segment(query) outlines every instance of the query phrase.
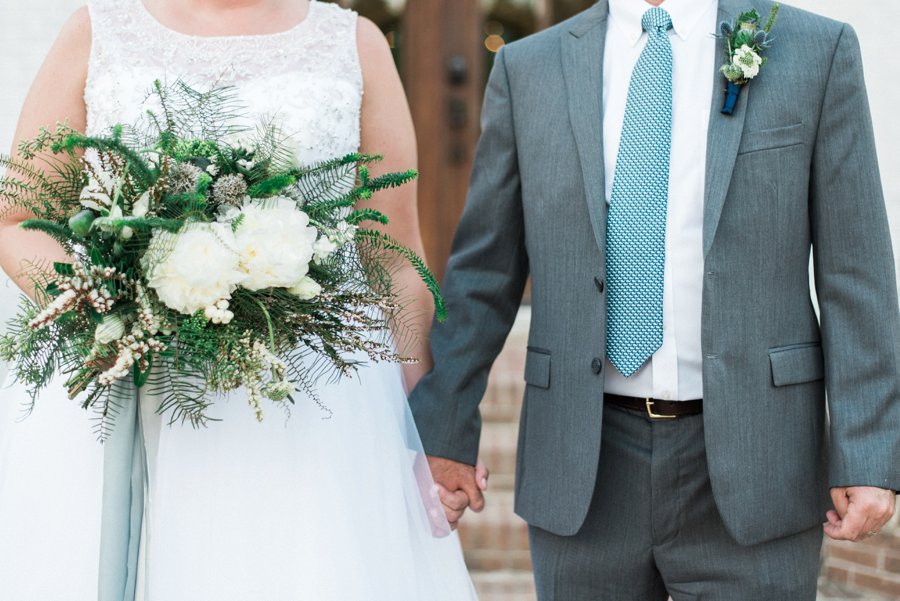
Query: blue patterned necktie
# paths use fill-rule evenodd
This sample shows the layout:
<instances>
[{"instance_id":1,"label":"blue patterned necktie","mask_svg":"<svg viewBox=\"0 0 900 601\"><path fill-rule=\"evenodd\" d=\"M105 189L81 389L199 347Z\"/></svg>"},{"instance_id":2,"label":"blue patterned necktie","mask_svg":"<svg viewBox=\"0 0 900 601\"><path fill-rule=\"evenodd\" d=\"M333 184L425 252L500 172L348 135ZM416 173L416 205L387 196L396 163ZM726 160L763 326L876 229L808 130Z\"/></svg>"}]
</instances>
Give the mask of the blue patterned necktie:
<instances>
[{"instance_id":1,"label":"blue patterned necktie","mask_svg":"<svg viewBox=\"0 0 900 601\"><path fill-rule=\"evenodd\" d=\"M663 343L663 310L665 247L672 122L672 50L668 32L672 25L671 16L664 10L655 6L645 13L642 20L643 29L648 32L648 41L633 71L629 89L607 223L606 261L608 286L607 313L607 356L615 368L626 377L638 370Z\"/></svg>"}]
</instances>

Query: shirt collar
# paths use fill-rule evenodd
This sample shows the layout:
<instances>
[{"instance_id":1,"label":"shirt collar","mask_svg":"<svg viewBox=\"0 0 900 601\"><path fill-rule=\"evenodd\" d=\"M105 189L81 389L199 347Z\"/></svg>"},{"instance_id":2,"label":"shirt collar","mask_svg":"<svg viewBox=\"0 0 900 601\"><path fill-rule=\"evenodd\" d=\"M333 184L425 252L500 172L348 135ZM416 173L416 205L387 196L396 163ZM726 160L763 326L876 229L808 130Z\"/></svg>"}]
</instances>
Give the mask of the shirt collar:
<instances>
[{"instance_id":1,"label":"shirt collar","mask_svg":"<svg viewBox=\"0 0 900 601\"><path fill-rule=\"evenodd\" d=\"M675 33L683 40L688 40L698 23L710 7L717 0L664 0L660 7L667 11L671 17ZM624 33L629 43L633 46L639 41L643 33L642 20L644 13L653 6L644 0L609 0L609 7L611 18Z\"/></svg>"}]
</instances>

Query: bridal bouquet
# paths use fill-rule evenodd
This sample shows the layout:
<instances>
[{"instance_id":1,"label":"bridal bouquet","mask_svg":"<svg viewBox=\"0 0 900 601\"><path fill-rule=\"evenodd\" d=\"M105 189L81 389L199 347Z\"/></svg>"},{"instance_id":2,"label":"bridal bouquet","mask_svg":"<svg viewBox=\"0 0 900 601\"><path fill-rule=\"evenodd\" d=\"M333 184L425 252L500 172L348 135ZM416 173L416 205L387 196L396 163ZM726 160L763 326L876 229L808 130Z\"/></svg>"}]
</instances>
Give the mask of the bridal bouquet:
<instances>
[{"instance_id":1,"label":"bridal bouquet","mask_svg":"<svg viewBox=\"0 0 900 601\"><path fill-rule=\"evenodd\" d=\"M434 296L438 317L443 318L443 303L436 280L416 253L367 224L388 222L388 217L375 209L356 206L383 189L402 185L417 177L414 171L371 177L369 167L378 157L353 154L310 168L300 168L276 127L242 128L235 125L242 116L229 89L200 93L183 84L165 87L157 83L150 97L154 106L138 126L116 126L107 136L89 137L60 125L19 146L19 158L0 157L8 173L0 181L0 197L36 215L21 227L46 233L62 245L73 261L30 268L38 300L25 299L7 334L0 339L0 357L12 363L18 379L28 385L33 399L60 372L72 399L83 394L83 406L98 408L104 433L123 399L113 386L124 378L162 398L161 409L173 420L205 424L211 394L244 387L258 419L262 419L264 399L286 406L299 389L315 400L315 381L325 371L347 376L357 363L348 356L362 352L373 361L410 361L396 353L387 331L402 306L392 276L401 261L411 262Z\"/></svg>"}]
</instances>

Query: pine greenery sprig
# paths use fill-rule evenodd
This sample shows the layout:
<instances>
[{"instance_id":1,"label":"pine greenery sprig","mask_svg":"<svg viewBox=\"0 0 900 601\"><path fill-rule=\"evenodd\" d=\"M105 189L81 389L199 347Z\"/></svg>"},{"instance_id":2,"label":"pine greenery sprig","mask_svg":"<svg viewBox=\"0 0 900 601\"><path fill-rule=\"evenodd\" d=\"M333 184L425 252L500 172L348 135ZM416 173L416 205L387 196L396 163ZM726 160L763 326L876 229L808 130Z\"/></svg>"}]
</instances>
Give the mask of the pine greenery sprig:
<instances>
[{"instance_id":1,"label":"pine greenery sprig","mask_svg":"<svg viewBox=\"0 0 900 601\"><path fill-rule=\"evenodd\" d=\"M357 240L371 245L375 248L398 253L414 267L433 297L435 305L435 314L438 321L442 322L446 320L447 315L445 303L437 279L421 258L413 251L400 243L385 233L369 229L360 229L357 233Z\"/></svg>"}]
</instances>

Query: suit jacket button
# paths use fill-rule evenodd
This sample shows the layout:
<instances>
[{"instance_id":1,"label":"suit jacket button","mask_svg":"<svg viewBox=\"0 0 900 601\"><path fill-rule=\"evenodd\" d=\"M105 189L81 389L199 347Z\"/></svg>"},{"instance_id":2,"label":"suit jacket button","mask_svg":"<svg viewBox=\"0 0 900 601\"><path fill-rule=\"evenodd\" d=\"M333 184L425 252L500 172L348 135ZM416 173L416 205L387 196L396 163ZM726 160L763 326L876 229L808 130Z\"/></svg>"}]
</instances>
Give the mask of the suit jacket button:
<instances>
[{"instance_id":1,"label":"suit jacket button","mask_svg":"<svg viewBox=\"0 0 900 601\"><path fill-rule=\"evenodd\" d=\"M598 375L602 372L603 366L603 360L600 358L594 358L591 365L592 372L596 375Z\"/></svg>"},{"instance_id":2,"label":"suit jacket button","mask_svg":"<svg viewBox=\"0 0 900 601\"><path fill-rule=\"evenodd\" d=\"M603 294L605 289L605 280L598 278L600 277L595 277L594 280L597 287L600 293Z\"/></svg>"}]
</instances>

